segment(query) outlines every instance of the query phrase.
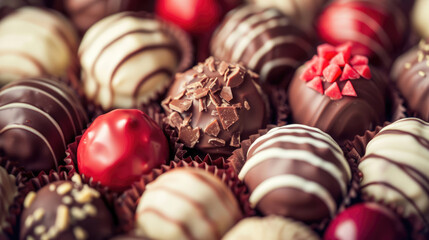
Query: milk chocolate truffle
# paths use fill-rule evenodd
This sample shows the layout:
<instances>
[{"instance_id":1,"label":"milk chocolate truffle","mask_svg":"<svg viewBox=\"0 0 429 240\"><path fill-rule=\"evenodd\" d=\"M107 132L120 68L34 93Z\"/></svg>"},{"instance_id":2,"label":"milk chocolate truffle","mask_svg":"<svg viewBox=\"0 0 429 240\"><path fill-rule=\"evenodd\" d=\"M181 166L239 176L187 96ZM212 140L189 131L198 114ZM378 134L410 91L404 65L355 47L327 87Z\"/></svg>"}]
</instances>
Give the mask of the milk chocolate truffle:
<instances>
[{"instance_id":1,"label":"milk chocolate truffle","mask_svg":"<svg viewBox=\"0 0 429 240\"><path fill-rule=\"evenodd\" d=\"M3 85L11 81L26 77L54 76L57 77L65 76L67 69L71 63L77 49L78 40L76 32L67 19L60 14L52 10L30 7L25 7L17 10L2 19L0 23L0 84Z\"/></svg>"},{"instance_id":2,"label":"milk chocolate truffle","mask_svg":"<svg viewBox=\"0 0 429 240\"><path fill-rule=\"evenodd\" d=\"M387 240L395 240L408 239L406 230L400 218L390 210L385 207L375 203L360 203L349 208L339 214L335 218L330 224L324 235L324 239L329 240L335 239L336 240L346 240L350 239L359 240L378 240L382 239Z\"/></svg>"},{"instance_id":3,"label":"milk chocolate truffle","mask_svg":"<svg viewBox=\"0 0 429 240\"><path fill-rule=\"evenodd\" d=\"M429 193L428 189L429 181L429 123L417 118L406 118L395 122L383 128L367 145L365 155L358 166L363 175L361 183L361 191L377 200L403 208L405 218L411 214L419 216L427 225L429 222Z\"/></svg>"},{"instance_id":4,"label":"milk chocolate truffle","mask_svg":"<svg viewBox=\"0 0 429 240\"><path fill-rule=\"evenodd\" d=\"M126 11L142 11L142 10L151 12L154 8L155 0L120 0L55 0L55 7L62 11L68 16L79 31L79 32L83 33L94 24L100 20L110 15L121 12Z\"/></svg>"},{"instance_id":5,"label":"milk chocolate truffle","mask_svg":"<svg viewBox=\"0 0 429 240\"><path fill-rule=\"evenodd\" d=\"M429 44L426 40L421 40L418 46L410 50L397 59L393 67L392 74L392 79L395 83L402 96L405 98L407 106L414 114L425 121L429 121L429 67Z\"/></svg>"},{"instance_id":6,"label":"milk chocolate truffle","mask_svg":"<svg viewBox=\"0 0 429 240\"><path fill-rule=\"evenodd\" d=\"M381 72L368 66L368 60L365 56L351 54L351 45L347 44L336 47L327 44L323 44L318 47L318 54L297 71L288 89L288 99L291 110L293 122L319 128L330 135L336 140L340 142L362 134L367 130L371 130L385 121L387 105L387 80Z\"/></svg>"},{"instance_id":7,"label":"milk chocolate truffle","mask_svg":"<svg viewBox=\"0 0 429 240\"><path fill-rule=\"evenodd\" d=\"M317 222L335 215L338 206L347 193L347 188L351 178L351 171L340 147L329 135L316 128L295 124L274 128L264 135L258 138L250 147L247 153L247 160L240 172L239 177L248 187L251 194L249 200L251 207L258 209L264 215L279 215L307 222Z\"/></svg>"},{"instance_id":8,"label":"milk chocolate truffle","mask_svg":"<svg viewBox=\"0 0 429 240\"><path fill-rule=\"evenodd\" d=\"M411 20L414 30L423 38L429 38L429 28L427 24L429 21L429 14L427 14L429 11L429 1L423 0L416 0L412 10L411 16Z\"/></svg>"},{"instance_id":9,"label":"milk chocolate truffle","mask_svg":"<svg viewBox=\"0 0 429 240\"><path fill-rule=\"evenodd\" d=\"M303 224L289 219L277 216L270 216L262 218L256 217L246 218L242 220L231 229L221 240L234 240L238 239L257 240L263 239L278 240L316 240L321 239L310 228Z\"/></svg>"},{"instance_id":10,"label":"milk chocolate truffle","mask_svg":"<svg viewBox=\"0 0 429 240\"><path fill-rule=\"evenodd\" d=\"M121 191L126 189L135 181L139 180L141 175L149 172L154 168L166 163L169 153L167 141L160 127L148 116L140 110L132 109L117 109L96 118L83 135L78 146L77 153L77 162L80 173L85 175L116 191Z\"/></svg>"},{"instance_id":11,"label":"milk chocolate truffle","mask_svg":"<svg viewBox=\"0 0 429 240\"><path fill-rule=\"evenodd\" d=\"M24 200L24 209L21 217L20 230L20 239L75 239L79 240L90 239L105 239L112 235L113 223L112 215L103 201L99 192L85 184L80 183L80 177L76 174L72 179L76 182L70 181L59 181L48 184L36 192L30 192Z\"/></svg>"},{"instance_id":12,"label":"milk chocolate truffle","mask_svg":"<svg viewBox=\"0 0 429 240\"><path fill-rule=\"evenodd\" d=\"M86 33L79 48L79 56L82 69L82 75L83 85L87 98L100 105L105 111L114 108L134 108L155 98L171 83L171 78L181 63L182 57L191 49L182 49L181 42L173 36L172 27L143 12L136 13L124 12L107 17L93 25Z\"/></svg>"},{"instance_id":13,"label":"milk chocolate truffle","mask_svg":"<svg viewBox=\"0 0 429 240\"><path fill-rule=\"evenodd\" d=\"M373 63L383 67L389 67L392 62L392 55L399 50L404 42L408 26L406 13L400 1L372 0L333 0L331 4L324 9L319 18L316 25L320 38L326 42L335 45L341 44L350 41L353 45L352 54L357 54L369 57Z\"/></svg>"},{"instance_id":14,"label":"milk chocolate truffle","mask_svg":"<svg viewBox=\"0 0 429 240\"><path fill-rule=\"evenodd\" d=\"M9 208L13 202L15 197L18 195L18 189L16 183L16 178L12 175L8 174L8 172L4 168L0 166L0 191L1 195L0 200L0 234L2 233L2 229L7 226L8 226L8 224L6 220L9 215Z\"/></svg>"},{"instance_id":15,"label":"milk chocolate truffle","mask_svg":"<svg viewBox=\"0 0 429 240\"><path fill-rule=\"evenodd\" d=\"M285 15L289 16L298 24L304 29L308 32L314 31L314 19L317 14L321 11L322 6L327 0L248 0L248 1L257 5L261 7L268 8L276 8L283 12Z\"/></svg>"},{"instance_id":16,"label":"milk chocolate truffle","mask_svg":"<svg viewBox=\"0 0 429 240\"><path fill-rule=\"evenodd\" d=\"M201 169L189 168L178 168L165 173L148 185L139 202L135 218L136 220L136 231L139 235L153 239L202 239L206 240L215 239L220 239L241 217L241 213L237 202L229 188L219 179L213 175Z\"/></svg>"},{"instance_id":17,"label":"milk chocolate truffle","mask_svg":"<svg viewBox=\"0 0 429 240\"><path fill-rule=\"evenodd\" d=\"M168 115L168 123L178 131L178 139L190 148L195 148L204 153L222 156L229 156L234 148L240 147L240 139L245 139L251 134L255 133L266 125L269 117L269 111L266 99L256 81L258 76L239 65L229 64L210 57L204 63L200 63L196 66L182 74L177 74L173 84L170 88L166 98L162 103Z\"/></svg>"},{"instance_id":18,"label":"milk chocolate truffle","mask_svg":"<svg viewBox=\"0 0 429 240\"><path fill-rule=\"evenodd\" d=\"M214 34L211 43L211 51L212 55L219 59L233 63L240 63L259 74L262 83L279 84L287 85L295 70L303 61L311 56L313 48L308 36L295 25L291 19L282 14L279 10L273 9L264 9L254 5L246 5L229 12L220 26Z\"/></svg>"},{"instance_id":19,"label":"milk chocolate truffle","mask_svg":"<svg viewBox=\"0 0 429 240\"><path fill-rule=\"evenodd\" d=\"M7 156L10 160L19 162L17 163L27 170L37 172L42 170L47 171L57 168L60 161L64 159L67 144L73 142L76 135L81 134L81 130L86 126L87 118L82 106L75 94L64 84L58 81L46 79L34 79L15 80L4 87L0 90L0 153Z\"/></svg>"}]
</instances>

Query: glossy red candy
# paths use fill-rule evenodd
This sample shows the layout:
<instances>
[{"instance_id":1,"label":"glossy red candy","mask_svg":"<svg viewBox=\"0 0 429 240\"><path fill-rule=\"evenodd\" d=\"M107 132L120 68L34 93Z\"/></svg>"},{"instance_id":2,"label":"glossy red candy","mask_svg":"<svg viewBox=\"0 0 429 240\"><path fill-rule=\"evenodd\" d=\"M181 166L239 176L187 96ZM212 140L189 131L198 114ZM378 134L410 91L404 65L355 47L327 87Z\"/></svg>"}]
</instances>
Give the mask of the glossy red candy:
<instances>
[{"instance_id":1,"label":"glossy red candy","mask_svg":"<svg viewBox=\"0 0 429 240\"><path fill-rule=\"evenodd\" d=\"M341 213L330 223L324 235L324 239L329 240L392 240L407 239L407 236L405 228L401 222L400 218L386 208L375 203L363 203L352 206Z\"/></svg>"},{"instance_id":2,"label":"glossy red candy","mask_svg":"<svg viewBox=\"0 0 429 240\"><path fill-rule=\"evenodd\" d=\"M118 109L100 116L91 124L82 137L78 147L77 154L78 168L80 173L90 177L115 191L121 191L126 189L143 174L148 172L152 169L166 162L169 152L167 141L162 131L155 122L140 110L130 109Z\"/></svg>"}]
</instances>

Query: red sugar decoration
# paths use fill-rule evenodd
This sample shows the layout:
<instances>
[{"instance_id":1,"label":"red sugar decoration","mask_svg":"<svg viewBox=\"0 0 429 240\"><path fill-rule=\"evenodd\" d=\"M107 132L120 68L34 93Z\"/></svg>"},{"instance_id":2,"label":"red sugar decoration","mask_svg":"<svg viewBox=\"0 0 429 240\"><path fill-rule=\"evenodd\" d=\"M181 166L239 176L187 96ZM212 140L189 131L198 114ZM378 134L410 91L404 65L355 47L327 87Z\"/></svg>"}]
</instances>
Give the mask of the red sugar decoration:
<instances>
[{"instance_id":1,"label":"red sugar decoration","mask_svg":"<svg viewBox=\"0 0 429 240\"><path fill-rule=\"evenodd\" d=\"M357 95L353 86L351 82L349 81L347 81L343 88L341 92L342 95L347 96L352 96L356 97Z\"/></svg>"},{"instance_id":2,"label":"red sugar decoration","mask_svg":"<svg viewBox=\"0 0 429 240\"><path fill-rule=\"evenodd\" d=\"M342 52L339 53L330 60L331 65L332 64L336 64L342 67L345 65L348 60L347 58L346 60L346 58Z\"/></svg>"},{"instance_id":3,"label":"red sugar decoration","mask_svg":"<svg viewBox=\"0 0 429 240\"><path fill-rule=\"evenodd\" d=\"M315 61L314 66L315 64L316 74L319 76L321 76L323 72L324 69L329 65L329 61L323 58L320 58L320 57Z\"/></svg>"},{"instance_id":4,"label":"red sugar decoration","mask_svg":"<svg viewBox=\"0 0 429 240\"><path fill-rule=\"evenodd\" d=\"M312 64L307 66L303 72L302 73L300 77L303 80L307 82L311 80L315 77L317 76L316 71L315 65L314 63Z\"/></svg>"},{"instance_id":5,"label":"red sugar decoration","mask_svg":"<svg viewBox=\"0 0 429 240\"><path fill-rule=\"evenodd\" d=\"M325 90L325 95L329 97L334 100L341 99L342 97L342 95L338 86L337 82L335 82Z\"/></svg>"},{"instance_id":6,"label":"red sugar decoration","mask_svg":"<svg viewBox=\"0 0 429 240\"><path fill-rule=\"evenodd\" d=\"M331 83L335 81L341 74L342 72L339 66L335 64L330 64L330 65L326 67L323 71L323 76L324 76L326 81Z\"/></svg>"},{"instance_id":7,"label":"red sugar decoration","mask_svg":"<svg viewBox=\"0 0 429 240\"><path fill-rule=\"evenodd\" d=\"M353 69L349 64L345 64L345 66L343 70L343 72L341 76L340 81L342 81L352 79L358 79L360 78L360 74Z\"/></svg>"},{"instance_id":8,"label":"red sugar decoration","mask_svg":"<svg viewBox=\"0 0 429 240\"><path fill-rule=\"evenodd\" d=\"M350 42L346 42L348 43L345 43L336 47L336 51L343 54L345 62L346 64L349 60L351 55L352 44Z\"/></svg>"},{"instance_id":9,"label":"red sugar decoration","mask_svg":"<svg viewBox=\"0 0 429 240\"><path fill-rule=\"evenodd\" d=\"M317 76L314 79L308 82L307 83L306 85L311 88L321 93L322 94L324 93L322 81L321 77Z\"/></svg>"},{"instance_id":10,"label":"red sugar decoration","mask_svg":"<svg viewBox=\"0 0 429 240\"><path fill-rule=\"evenodd\" d=\"M351 58L350 63L352 66L361 65L368 65L368 58L365 56L360 55L356 55Z\"/></svg>"},{"instance_id":11,"label":"red sugar decoration","mask_svg":"<svg viewBox=\"0 0 429 240\"><path fill-rule=\"evenodd\" d=\"M370 69L368 65L358 65L360 66L355 66L353 67L360 75L361 76L366 79L371 79L371 74Z\"/></svg>"},{"instance_id":12,"label":"red sugar decoration","mask_svg":"<svg viewBox=\"0 0 429 240\"><path fill-rule=\"evenodd\" d=\"M317 52L319 57L328 60L332 59L337 53L337 52L334 46L324 43L326 44L322 44L317 47Z\"/></svg>"}]
</instances>

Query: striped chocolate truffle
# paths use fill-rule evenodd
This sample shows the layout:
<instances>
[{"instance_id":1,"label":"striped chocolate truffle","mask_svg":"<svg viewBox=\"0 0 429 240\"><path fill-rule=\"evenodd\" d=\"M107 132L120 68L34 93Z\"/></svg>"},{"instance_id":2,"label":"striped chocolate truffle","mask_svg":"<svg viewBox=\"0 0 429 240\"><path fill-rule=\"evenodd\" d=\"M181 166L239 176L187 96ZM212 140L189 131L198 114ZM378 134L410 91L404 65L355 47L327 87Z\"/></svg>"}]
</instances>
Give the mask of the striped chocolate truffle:
<instances>
[{"instance_id":1,"label":"striped chocolate truffle","mask_svg":"<svg viewBox=\"0 0 429 240\"><path fill-rule=\"evenodd\" d=\"M7 172L6 169L0 166L0 191L1 195L0 200L0 235L2 232L3 228L7 227L10 224L7 222L7 218L9 215L9 208L13 202L15 197L18 195L18 189L16 184L16 180L15 176L12 175Z\"/></svg>"},{"instance_id":2,"label":"striped chocolate truffle","mask_svg":"<svg viewBox=\"0 0 429 240\"><path fill-rule=\"evenodd\" d=\"M190 49L180 49L180 43L173 35L172 28L159 20L143 12L136 13L128 12L123 12L108 17L94 24L86 33L79 48L79 55L82 71L83 86L87 97L105 110L116 108L134 108L155 98L170 84L172 76L178 68L181 61L181 52Z\"/></svg>"},{"instance_id":3,"label":"striped chocolate truffle","mask_svg":"<svg viewBox=\"0 0 429 240\"><path fill-rule=\"evenodd\" d=\"M247 160L239 174L239 178L245 182L251 193L249 201L252 207L256 208L264 215L279 215L307 222L316 222L334 216L338 205L347 193L347 188L351 178L351 171L340 147L329 135L316 128L295 124L271 129L267 134L260 137L251 145L247 153Z\"/></svg>"},{"instance_id":4,"label":"striped chocolate truffle","mask_svg":"<svg viewBox=\"0 0 429 240\"><path fill-rule=\"evenodd\" d=\"M57 168L59 163L65 156L66 145L73 141L75 136L81 134L81 130L85 127L87 122L86 115L81 104L73 92L64 84L57 81L39 78L14 81L3 87L0 92L0 153L9 157L11 160L16 161L27 170L38 172L42 170L48 171Z\"/></svg>"},{"instance_id":5,"label":"striped chocolate truffle","mask_svg":"<svg viewBox=\"0 0 429 240\"><path fill-rule=\"evenodd\" d=\"M414 116L418 117L426 121L429 121L429 48L429 42L425 40L421 40L417 46L405 53L397 59L393 66L392 71L391 78L404 98L407 106Z\"/></svg>"},{"instance_id":6,"label":"striped chocolate truffle","mask_svg":"<svg viewBox=\"0 0 429 240\"><path fill-rule=\"evenodd\" d=\"M375 200L403 208L404 212L403 216L418 215L427 225L429 222L429 204L428 200L429 194L429 123L417 118L406 118L395 122L383 128L367 145L365 155L361 160L358 166L363 175L361 183L361 191L366 195L373 197Z\"/></svg>"},{"instance_id":7,"label":"striped chocolate truffle","mask_svg":"<svg viewBox=\"0 0 429 240\"><path fill-rule=\"evenodd\" d=\"M220 239L241 217L239 206L230 189L219 179L213 175L201 169L187 168L181 168L172 170L162 175L148 185L139 202L135 218L136 220L136 234L153 239Z\"/></svg>"},{"instance_id":8,"label":"striped chocolate truffle","mask_svg":"<svg viewBox=\"0 0 429 240\"><path fill-rule=\"evenodd\" d=\"M52 10L33 7L25 7L17 10L2 19L0 23L0 84L3 85L11 81L27 77L53 76L58 77L66 76L66 71L74 59L78 44L77 34L68 20L58 13Z\"/></svg>"},{"instance_id":9,"label":"striped chocolate truffle","mask_svg":"<svg viewBox=\"0 0 429 240\"><path fill-rule=\"evenodd\" d=\"M313 48L306 34L297 27L290 18L282 14L279 10L273 9L264 9L255 5L247 5L229 12L220 26L214 34L211 43L211 51L212 55L221 60L233 63L240 63L259 74L261 81L273 84L287 84L296 68L306 59L311 56Z\"/></svg>"}]
</instances>

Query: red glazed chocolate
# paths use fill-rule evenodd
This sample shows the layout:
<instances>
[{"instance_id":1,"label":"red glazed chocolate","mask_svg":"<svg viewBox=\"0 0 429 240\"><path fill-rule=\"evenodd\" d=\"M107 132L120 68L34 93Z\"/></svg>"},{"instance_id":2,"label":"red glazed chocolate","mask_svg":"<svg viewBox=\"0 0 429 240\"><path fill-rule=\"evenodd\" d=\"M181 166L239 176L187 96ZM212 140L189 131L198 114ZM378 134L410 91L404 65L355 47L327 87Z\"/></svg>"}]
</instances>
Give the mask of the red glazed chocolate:
<instances>
[{"instance_id":1,"label":"red glazed chocolate","mask_svg":"<svg viewBox=\"0 0 429 240\"><path fill-rule=\"evenodd\" d=\"M380 66L388 67L391 62L391 53L398 49L403 42L407 25L407 21L403 10L399 7L399 3L392 1L343 0L336 0L323 11L317 23L317 30L322 40L335 45L350 41L353 43L353 54L359 54L375 59Z\"/></svg>"},{"instance_id":2,"label":"red glazed chocolate","mask_svg":"<svg viewBox=\"0 0 429 240\"><path fill-rule=\"evenodd\" d=\"M133 109L127 110L126 109L115 110L100 116L92 123L83 136L78 147L77 154L78 167L80 173L90 177L104 185L116 191L121 191L127 188L143 174L152 170L153 168L165 163L169 154L167 141L161 129L157 126L155 122L144 113L139 110Z\"/></svg>"},{"instance_id":3,"label":"red glazed chocolate","mask_svg":"<svg viewBox=\"0 0 429 240\"><path fill-rule=\"evenodd\" d=\"M407 239L407 234L405 228L401 222L400 218L388 209L375 203L362 203L353 206L345 210L334 219L329 226L324 235L324 239L335 240L342 240L346 239L351 240L392 240Z\"/></svg>"}]
</instances>

